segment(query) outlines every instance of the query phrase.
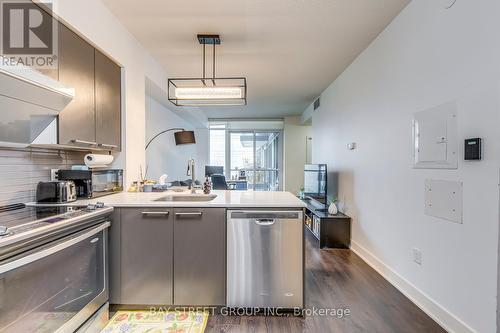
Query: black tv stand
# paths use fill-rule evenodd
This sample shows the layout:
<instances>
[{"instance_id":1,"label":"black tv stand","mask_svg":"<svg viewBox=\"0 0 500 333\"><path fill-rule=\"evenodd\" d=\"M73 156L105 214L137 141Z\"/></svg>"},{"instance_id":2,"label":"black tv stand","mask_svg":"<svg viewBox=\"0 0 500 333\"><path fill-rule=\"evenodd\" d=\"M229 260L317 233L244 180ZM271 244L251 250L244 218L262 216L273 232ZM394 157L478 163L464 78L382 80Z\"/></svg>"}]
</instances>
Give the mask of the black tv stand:
<instances>
[{"instance_id":1,"label":"black tv stand","mask_svg":"<svg viewBox=\"0 0 500 333\"><path fill-rule=\"evenodd\" d=\"M351 228L351 218L348 216L340 212L334 215L328 214L328 208L323 204L311 198L302 199L307 206L305 210L305 228L310 231L317 241L320 248L350 248Z\"/></svg>"}]
</instances>

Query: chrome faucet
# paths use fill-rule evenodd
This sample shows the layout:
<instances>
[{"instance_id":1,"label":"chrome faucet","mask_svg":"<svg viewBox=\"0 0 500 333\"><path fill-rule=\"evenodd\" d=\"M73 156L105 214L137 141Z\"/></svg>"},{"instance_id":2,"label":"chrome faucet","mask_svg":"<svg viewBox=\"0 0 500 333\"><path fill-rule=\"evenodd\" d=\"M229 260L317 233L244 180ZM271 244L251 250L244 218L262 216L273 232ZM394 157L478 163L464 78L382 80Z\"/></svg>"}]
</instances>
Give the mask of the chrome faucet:
<instances>
[{"instance_id":1,"label":"chrome faucet","mask_svg":"<svg viewBox=\"0 0 500 333\"><path fill-rule=\"evenodd\" d=\"M190 189L192 194L196 193L195 184L195 163L194 159L190 158L188 162L187 172L187 176L191 176L191 179L192 181L189 188Z\"/></svg>"}]
</instances>

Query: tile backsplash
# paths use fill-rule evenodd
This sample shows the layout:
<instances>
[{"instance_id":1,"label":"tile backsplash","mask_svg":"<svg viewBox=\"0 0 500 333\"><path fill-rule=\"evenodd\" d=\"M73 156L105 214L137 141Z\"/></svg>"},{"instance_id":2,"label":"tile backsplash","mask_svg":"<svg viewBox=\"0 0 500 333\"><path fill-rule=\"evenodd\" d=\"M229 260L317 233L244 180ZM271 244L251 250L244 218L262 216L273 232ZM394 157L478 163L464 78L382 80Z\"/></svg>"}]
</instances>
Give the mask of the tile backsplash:
<instances>
[{"instance_id":1,"label":"tile backsplash","mask_svg":"<svg viewBox=\"0 0 500 333\"><path fill-rule=\"evenodd\" d=\"M72 165L83 163L84 152L72 152L48 150L44 150L0 149L0 206L17 203L25 203L35 200L36 186L39 181L50 181L51 169L68 168Z\"/></svg>"}]
</instances>

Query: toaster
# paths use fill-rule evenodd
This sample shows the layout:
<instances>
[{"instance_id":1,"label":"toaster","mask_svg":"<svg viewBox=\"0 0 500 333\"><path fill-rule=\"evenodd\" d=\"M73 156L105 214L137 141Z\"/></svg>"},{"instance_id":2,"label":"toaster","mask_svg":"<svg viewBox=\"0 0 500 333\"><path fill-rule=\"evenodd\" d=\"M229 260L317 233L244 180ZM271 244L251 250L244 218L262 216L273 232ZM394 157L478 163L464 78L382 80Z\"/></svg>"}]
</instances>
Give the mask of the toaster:
<instances>
[{"instance_id":1,"label":"toaster","mask_svg":"<svg viewBox=\"0 0 500 333\"><path fill-rule=\"evenodd\" d=\"M76 188L74 182L70 181L52 181L48 182L39 182L37 186L36 193L36 201L39 203L65 203L69 202L76 201L77 198L76 193Z\"/></svg>"}]
</instances>

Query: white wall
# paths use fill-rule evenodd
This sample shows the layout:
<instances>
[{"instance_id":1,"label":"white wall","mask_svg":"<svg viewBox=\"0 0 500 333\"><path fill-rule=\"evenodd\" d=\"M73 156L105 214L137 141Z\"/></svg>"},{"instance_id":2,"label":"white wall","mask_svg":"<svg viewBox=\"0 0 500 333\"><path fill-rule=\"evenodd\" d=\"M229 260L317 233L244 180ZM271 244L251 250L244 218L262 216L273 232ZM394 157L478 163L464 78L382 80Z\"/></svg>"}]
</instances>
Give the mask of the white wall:
<instances>
[{"instance_id":1,"label":"white wall","mask_svg":"<svg viewBox=\"0 0 500 333\"><path fill-rule=\"evenodd\" d=\"M122 152L117 154L113 167L125 169L125 182L127 186L134 180L138 180L140 166L145 164L145 117L146 91L145 84L146 78L159 87L166 87L168 74L150 55L135 38L117 19L100 0L52 0L54 13L64 22L92 44L121 64L123 68L122 92L123 96L122 121ZM205 115L199 115L199 110L184 110L188 114L197 112L195 117L200 120Z\"/></svg>"},{"instance_id":2,"label":"white wall","mask_svg":"<svg viewBox=\"0 0 500 333\"><path fill-rule=\"evenodd\" d=\"M353 248L437 320L453 331L496 332L496 323L499 154L500 150L499 126L500 66L500 2L496 0L457 1L450 10L443 9L449 1L420 0L412 2L321 96L321 107L313 115L314 150L312 161L328 163L329 170L339 172L339 198L344 203L346 213L352 216ZM412 170L412 151L411 128L412 113L455 99L458 106L460 159L458 170ZM426 178L463 181L464 191L463 224L457 224L424 215L423 191ZM479 162L463 162L463 139L481 136L484 140L484 160ZM421 248L423 255L422 267L412 262L412 247ZM355 141L359 147L349 152L345 144Z\"/></svg>"},{"instance_id":3,"label":"white wall","mask_svg":"<svg viewBox=\"0 0 500 333\"><path fill-rule=\"evenodd\" d=\"M312 130L312 126L308 126L302 125L300 116L292 116L284 118L284 190L297 194L303 185L304 168L304 164L306 164L306 143L307 137L311 137Z\"/></svg>"},{"instance_id":4,"label":"white wall","mask_svg":"<svg viewBox=\"0 0 500 333\"><path fill-rule=\"evenodd\" d=\"M204 178L204 167L207 163L208 159L208 129L195 129L192 124L183 119L150 96L146 96L146 140L148 141L156 134L166 129L179 127L188 130L195 130L195 136L197 143L194 145L182 145L176 146L174 139L174 131L164 133L153 141L146 152L146 161L148 168L148 179L152 179L156 180L163 174L168 174L168 180L184 180L191 177L186 176L187 167L187 163L190 158L195 158L196 173L195 171L196 178L203 182Z\"/></svg>"},{"instance_id":5,"label":"white wall","mask_svg":"<svg viewBox=\"0 0 500 333\"><path fill-rule=\"evenodd\" d=\"M311 103L303 112L300 117L301 123L305 124L306 123L310 123L313 116L314 109L314 105L312 104Z\"/></svg>"}]
</instances>

